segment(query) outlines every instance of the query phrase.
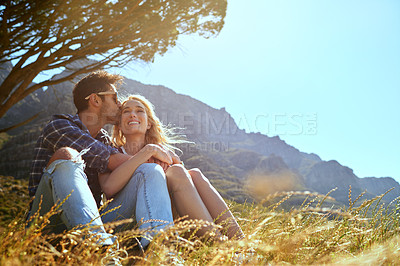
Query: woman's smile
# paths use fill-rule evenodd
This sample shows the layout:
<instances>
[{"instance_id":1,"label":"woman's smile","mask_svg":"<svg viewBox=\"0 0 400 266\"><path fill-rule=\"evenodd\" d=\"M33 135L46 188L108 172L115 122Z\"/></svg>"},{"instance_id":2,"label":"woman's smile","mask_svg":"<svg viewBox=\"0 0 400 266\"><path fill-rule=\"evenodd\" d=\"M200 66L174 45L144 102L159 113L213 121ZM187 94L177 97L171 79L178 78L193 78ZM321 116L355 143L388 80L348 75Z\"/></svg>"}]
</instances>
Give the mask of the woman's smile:
<instances>
[{"instance_id":1,"label":"woman's smile","mask_svg":"<svg viewBox=\"0 0 400 266\"><path fill-rule=\"evenodd\" d=\"M129 120L128 125L137 125L141 123L138 121L130 121Z\"/></svg>"},{"instance_id":2,"label":"woman's smile","mask_svg":"<svg viewBox=\"0 0 400 266\"><path fill-rule=\"evenodd\" d=\"M121 129L124 135L135 134L146 134L148 127L148 118L145 107L141 102L134 100L129 100L122 106L121 123Z\"/></svg>"}]
</instances>

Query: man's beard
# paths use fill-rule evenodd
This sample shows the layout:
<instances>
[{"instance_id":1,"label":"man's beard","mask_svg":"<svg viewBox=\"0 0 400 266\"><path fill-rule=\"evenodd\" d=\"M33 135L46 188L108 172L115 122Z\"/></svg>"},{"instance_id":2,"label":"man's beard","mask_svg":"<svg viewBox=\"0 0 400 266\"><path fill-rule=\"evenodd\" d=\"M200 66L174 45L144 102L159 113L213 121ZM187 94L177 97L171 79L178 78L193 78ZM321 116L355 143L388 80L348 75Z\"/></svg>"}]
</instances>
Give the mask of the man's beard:
<instances>
[{"instance_id":1,"label":"man's beard","mask_svg":"<svg viewBox=\"0 0 400 266\"><path fill-rule=\"evenodd\" d=\"M110 112L107 107L103 105L101 109L101 115L104 122L106 124L116 125L119 121L119 117L120 115L118 111L117 111L114 113L110 113Z\"/></svg>"}]
</instances>

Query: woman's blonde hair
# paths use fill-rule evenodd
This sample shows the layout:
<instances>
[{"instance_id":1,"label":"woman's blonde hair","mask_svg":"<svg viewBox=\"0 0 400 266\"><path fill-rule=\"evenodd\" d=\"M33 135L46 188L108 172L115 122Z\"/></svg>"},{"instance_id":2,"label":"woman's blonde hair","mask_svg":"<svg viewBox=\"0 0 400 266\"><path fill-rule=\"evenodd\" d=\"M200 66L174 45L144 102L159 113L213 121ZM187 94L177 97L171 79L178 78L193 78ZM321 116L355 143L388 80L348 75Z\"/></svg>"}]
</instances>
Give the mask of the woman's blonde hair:
<instances>
[{"instance_id":1,"label":"woman's blonde hair","mask_svg":"<svg viewBox=\"0 0 400 266\"><path fill-rule=\"evenodd\" d=\"M189 141L184 140L181 135L174 134L174 130L177 128L169 128L163 125L155 113L153 104L149 101L143 96L139 95L130 95L121 105L122 109L126 103L131 100L136 100L143 104L148 118L148 123L152 126L146 131L145 138L145 144L160 144L171 150L178 149L172 145L174 144L181 143L189 143ZM118 124L113 126L112 142L118 147L122 146L126 143L126 139L123 134Z\"/></svg>"}]
</instances>

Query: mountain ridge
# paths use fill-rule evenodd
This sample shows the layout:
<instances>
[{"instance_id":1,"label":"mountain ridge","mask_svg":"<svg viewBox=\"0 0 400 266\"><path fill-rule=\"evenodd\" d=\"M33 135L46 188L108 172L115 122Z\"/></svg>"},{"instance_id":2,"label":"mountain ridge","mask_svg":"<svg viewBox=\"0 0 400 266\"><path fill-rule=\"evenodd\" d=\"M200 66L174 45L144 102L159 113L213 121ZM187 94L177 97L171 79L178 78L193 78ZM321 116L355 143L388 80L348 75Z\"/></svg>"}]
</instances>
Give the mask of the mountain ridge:
<instances>
[{"instance_id":1,"label":"mountain ridge","mask_svg":"<svg viewBox=\"0 0 400 266\"><path fill-rule=\"evenodd\" d=\"M204 170L214 176L213 180L222 186L228 182L234 189L230 191L227 187L224 196L230 196L235 190L243 202L246 196L245 191L239 191L239 187L244 187L248 177L254 174L254 170L264 178L268 178L272 172L285 168L285 173L289 171L292 181L297 183L284 189L297 188L307 189L324 194L337 187L333 195L342 203L346 203L350 185L353 193L361 194L366 188L370 193L367 197L372 197L391 186L396 187L386 197L389 202L399 195L400 185L393 178L389 179L370 178L363 180L355 175L352 169L342 165L336 161L323 161L316 153L305 153L281 140L279 136L270 137L259 133L247 133L238 127L231 115L224 108L216 109L188 95L179 94L162 85L147 85L125 77L125 81L119 92L123 97L133 93L143 95L153 103L157 114L163 123L172 125L184 129L184 133L188 139L196 143L195 147L185 146L182 150L188 166L194 167L203 166ZM38 119L20 128L10 131L10 135L15 136L0 149L0 173L14 175L24 179L29 171L30 152L42 127L52 114L59 113L76 113L72 98L73 80L52 86L46 90L38 90L10 109L8 113L0 121L0 127L4 128L16 121L21 121L37 112L41 112ZM0 77L5 77L9 66L3 66L0 70ZM70 67L81 67L79 62ZM67 75L67 70L57 75ZM275 183L280 181L273 178ZM26 151L21 154L20 149Z\"/></svg>"}]
</instances>

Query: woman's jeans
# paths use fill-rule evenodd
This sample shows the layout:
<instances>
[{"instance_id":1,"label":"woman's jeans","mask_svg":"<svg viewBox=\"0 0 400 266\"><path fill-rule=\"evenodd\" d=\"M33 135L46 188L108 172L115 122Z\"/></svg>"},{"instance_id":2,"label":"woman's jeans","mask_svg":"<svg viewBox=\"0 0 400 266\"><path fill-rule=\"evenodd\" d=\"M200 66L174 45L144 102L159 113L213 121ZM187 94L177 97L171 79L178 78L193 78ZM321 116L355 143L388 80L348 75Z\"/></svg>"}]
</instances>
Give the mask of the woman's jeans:
<instances>
[{"instance_id":1,"label":"woman's jeans","mask_svg":"<svg viewBox=\"0 0 400 266\"><path fill-rule=\"evenodd\" d=\"M164 172L160 165L147 163L140 165L136 170L127 184L114 198L103 211L105 215L101 218L95 201L87 182L87 178L84 172L84 163L67 160L56 160L46 168L40 182L31 208L30 215L34 215L38 210L41 216L45 215L57 203L63 202L61 206L61 213L52 216L46 230L55 233L61 233L65 230L88 226L89 233L100 238L99 244L110 245L115 242L115 237L105 231L103 223L135 217L140 229L146 230L145 236L140 240L143 247L147 246L152 238L160 229L173 224L171 205ZM119 209L107 213L107 211L119 206Z\"/></svg>"}]
</instances>

